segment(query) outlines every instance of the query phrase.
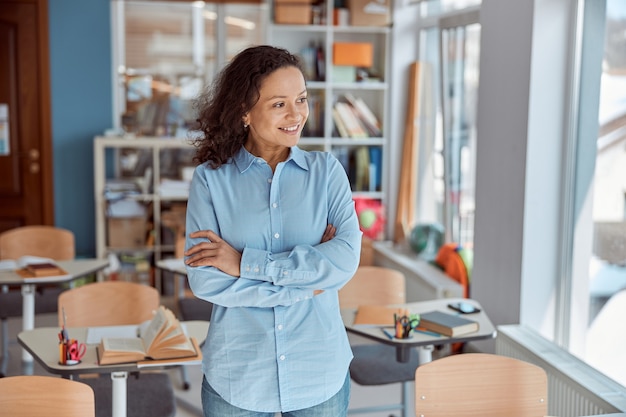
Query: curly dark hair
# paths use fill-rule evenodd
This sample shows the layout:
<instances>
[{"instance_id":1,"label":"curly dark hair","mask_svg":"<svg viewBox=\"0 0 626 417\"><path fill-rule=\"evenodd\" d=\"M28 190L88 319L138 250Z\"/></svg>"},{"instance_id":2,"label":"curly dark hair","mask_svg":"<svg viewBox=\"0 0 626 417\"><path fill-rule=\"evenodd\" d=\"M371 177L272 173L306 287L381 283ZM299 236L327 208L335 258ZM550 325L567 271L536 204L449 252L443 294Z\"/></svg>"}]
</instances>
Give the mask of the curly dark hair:
<instances>
[{"instance_id":1,"label":"curly dark hair","mask_svg":"<svg viewBox=\"0 0 626 417\"><path fill-rule=\"evenodd\" d=\"M211 167L215 169L225 163L239 150L246 140L248 131L244 126L242 118L259 100L261 85L265 78L278 69L286 67L295 67L305 74L298 58L287 50L267 45L260 45L247 48L237 54L220 72L212 84L194 102L197 113L197 124L194 130L197 134L193 142L197 149L193 160L201 164L208 161Z\"/></svg>"}]
</instances>

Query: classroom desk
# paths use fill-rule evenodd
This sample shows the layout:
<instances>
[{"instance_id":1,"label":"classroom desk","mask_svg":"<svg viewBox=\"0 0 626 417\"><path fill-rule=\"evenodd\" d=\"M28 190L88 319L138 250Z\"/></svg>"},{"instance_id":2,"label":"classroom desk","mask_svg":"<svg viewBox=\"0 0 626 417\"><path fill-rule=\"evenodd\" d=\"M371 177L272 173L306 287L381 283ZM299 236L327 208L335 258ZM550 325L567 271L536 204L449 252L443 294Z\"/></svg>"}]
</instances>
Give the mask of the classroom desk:
<instances>
[{"instance_id":1,"label":"classroom desk","mask_svg":"<svg viewBox=\"0 0 626 417\"><path fill-rule=\"evenodd\" d=\"M105 374L110 374L112 381L112 403L113 417L126 417L127 412L126 381L129 373L139 371L147 368L151 369L162 368L184 364L200 364L202 361L180 361L172 360L165 364L151 365L132 363L99 366L97 358L96 344L87 344L86 353L79 364L71 366L59 364L59 342L58 337L59 327L43 327L25 331L18 334L18 341L43 367L48 372L68 378L74 375L94 373ZM186 327L188 335L195 338L200 345L206 338L209 322L203 321L183 321L182 324ZM88 327L68 328L69 336L81 342L87 341Z\"/></svg>"},{"instance_id":2,"label":"classroom desk","mask_svg":"<svg viewBox=\"0 0 626 417\"><path fill-rule=\"evenodd\" d=\"M104 259L74 259L76 260L59 261L55 262L68 273L64 275L32 278L24 278L19 275L13 270L0 270L0 286L5 285L20 285L23 299L22 314L22 330L29 330L34 328L35 304L35 292L37 284L58 284L71 281L98 271L108 266L108 260ZM27 351L23 351L22 360L25 365L26 374L30 373L27 368L32 364L32 357Z\"/></svg>"},{"instance_id":3,"label":"classroom desk","mask_svg":"<svg viewBox=\"0 0 626 417\"><path fill-rule=\"evenodd\" d=\"M176 280L176 284L177 290L176 299L179 300L185 297L185 279L187 275L186 267L184 263L184 259L180 258L174 258L170 259L166 259L158 260L156 263L157 268L175 274Z\"/></svg>"},{"instance_id":4,"label":"classroom desk","mask_svg":"<svg viewBox=\"0 0 626 417\"><path fill-rule=\"evenodd\" d=\"M410 339L391 339L382 332L381 326L353 325L357 309L342 309L341 314L347 331L386 344L396 347L396 358L398 362L408 362L412 350L417 347L420 363L426 363L432 361L432 346L495 338L497 331L480 304L476 300L457 298L440 299L396 305L393 307L406 308L411 313L423 313L434 310L439 310L453 314L457 313L446 306L450 303L462 301L470 303L480 308L481 312L462 315L467 318L478 322L480 327L478 331L454 337L449 337L441 335L436 336L413 332Z\"/></svg>"}]
</instances>

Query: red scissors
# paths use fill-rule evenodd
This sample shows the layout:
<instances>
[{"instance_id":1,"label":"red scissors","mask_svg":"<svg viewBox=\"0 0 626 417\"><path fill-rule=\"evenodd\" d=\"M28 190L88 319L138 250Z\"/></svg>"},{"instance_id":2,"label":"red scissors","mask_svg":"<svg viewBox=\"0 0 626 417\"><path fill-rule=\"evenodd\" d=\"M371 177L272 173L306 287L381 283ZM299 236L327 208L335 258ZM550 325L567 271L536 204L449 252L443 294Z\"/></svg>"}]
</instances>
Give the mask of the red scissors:
<instances>
[{"instance_id":1,"label":"red scissors","mask_svg":"<svg viewBox=\"0 0 626 417\"><path fill-rule=\"evenodd\" d=\"M86 345L83 343L79 343L76 341L74 341L70 344L69 349L69 356L71 360L80 361L86 352Z\"/></svg>"}]
</instances>

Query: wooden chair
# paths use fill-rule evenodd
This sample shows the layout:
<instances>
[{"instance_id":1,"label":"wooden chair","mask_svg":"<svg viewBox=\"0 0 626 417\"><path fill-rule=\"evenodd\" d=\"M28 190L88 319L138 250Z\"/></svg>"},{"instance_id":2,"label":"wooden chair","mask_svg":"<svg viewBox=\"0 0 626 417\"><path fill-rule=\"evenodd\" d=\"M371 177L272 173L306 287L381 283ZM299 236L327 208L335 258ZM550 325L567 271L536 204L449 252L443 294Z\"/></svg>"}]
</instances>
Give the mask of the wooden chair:
<instances>
[{"instance_id":1,"label":"wooden chair","mask_svg":"<svg viewBox=\"0 0 626 417\"><path fill-rule=\"evenodd\" d=\"M0 260L16 260L23 256L36 256L59 260L70 260L75 258L75 240L74 235L71 231L53 226L40 225L35 226L25 226L16 228L0 233ZM20 291L12 289L4 285L0 290L0 321L2 337L2 362L0 366L0 377L5 376L8 365L8 317L22 317L22 297ZM46 288L39 287L39 292L36 296L36 313L52 312L56 307L56 300L61 291L60 287ZM55 301L51 304L50 299Z\"/></svg>"},{"instance_id":2,"label":"wooden chair","mask_svg":"<svg viewBox=\"0 0 626 417\"><path fill-rule=\"evenodd\" d=\"M545 371L537 366L514 358L484 353L467 353L444 357L420 366L415 373L415 416L422 417L454 416L477 417L541 417L547 415L547 376Z\"/></svg>"},{"instance_id":3,"label":"wooden chair","mask_svg":"<svg viewBox=\"0 0 626 417\"><path fill-rule=\"evenodd\" d=\"M158 291L153 287L137 283L121 281L105 281L85 285L65 291L58 297L58 324L63 326L64 316L68 327L108 326L139 324L152 318L153 312L161 305ZM129 377L127 381L127 411L129 416L164 417L175 417L176 405L174 391L168 374L160 372L142 372L135 377ZM103 417L112 415L112 380L106 377L79 379L95 389L96 417Z\"/></svg>"},{"instance_id":4,"label":"wooden chair","mask_svg":"<svg viewBox=\"0 0 626 417\"><path fill-rule=\"evenodd\" d=\"M87 385L77 381L55 377L30 375L28 376L15 376L0 378L0 409L3 415L14 417L46 416L51 417L95 417L94 391Z\"/></svg>"},{"instance_id":5,"label":"wooden chair","mask_svg":"<svg viewBox=\"0 0 626 417\"><path fill-rule=\"evenodd\" d=\"M396 360L396 352L395 347L378 343L358 344L352 342L352 347L354 358L350 366L350 372L352 380L360 385L372 386L398 383L402 383L401 403L353 409L348 410L350 414L368 413L385 410L402 410L404 415L408 416L410 407L408 403L411 392L410 384L414 379L415 370L419 364L417 351L412 354L409 363L401 363ZM356 308L360 305L376 305L399 304L406 302L406 285L404 273L393 269L376 266L360 266L354 276L339 292L339 303L341 308Z\"/></svg>"}]
</instances>

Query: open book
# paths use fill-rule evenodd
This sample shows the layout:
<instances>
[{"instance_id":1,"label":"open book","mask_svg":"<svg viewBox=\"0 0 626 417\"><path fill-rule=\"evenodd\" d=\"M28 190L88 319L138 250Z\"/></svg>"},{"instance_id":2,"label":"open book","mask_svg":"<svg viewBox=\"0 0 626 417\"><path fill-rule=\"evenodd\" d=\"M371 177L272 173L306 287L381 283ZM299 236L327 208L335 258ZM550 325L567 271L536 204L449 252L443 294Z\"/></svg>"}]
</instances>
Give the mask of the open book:
<instances>
[{"instance_id":1,"label":"open book","mask_svg":"<svg viewBox=\"0 0 626 417\"><path fill-rule=\"evenodd\" d=\"M163 306L160 306L153 318L138 337L103 337L97 349L99 364L104 365L142 361L146 359L158 360L184 358L199 359L201 352L196 341L186 335L180 323L171 311Z\"/></svg>"},{"instance_id":2,"label":"open book","mask_svg":"<svg viewBox=\"0 0 626 417\"><path fill-rule=\"evenodd\" d=\"M67 275L66 271L56 264L54 260L48 258L33 256L23 256L16 260L3 260L0 265L0 269L7 270L14 270L21 276L25 278L41 277L58 276Z\"/></svg>"}]
</instances>

